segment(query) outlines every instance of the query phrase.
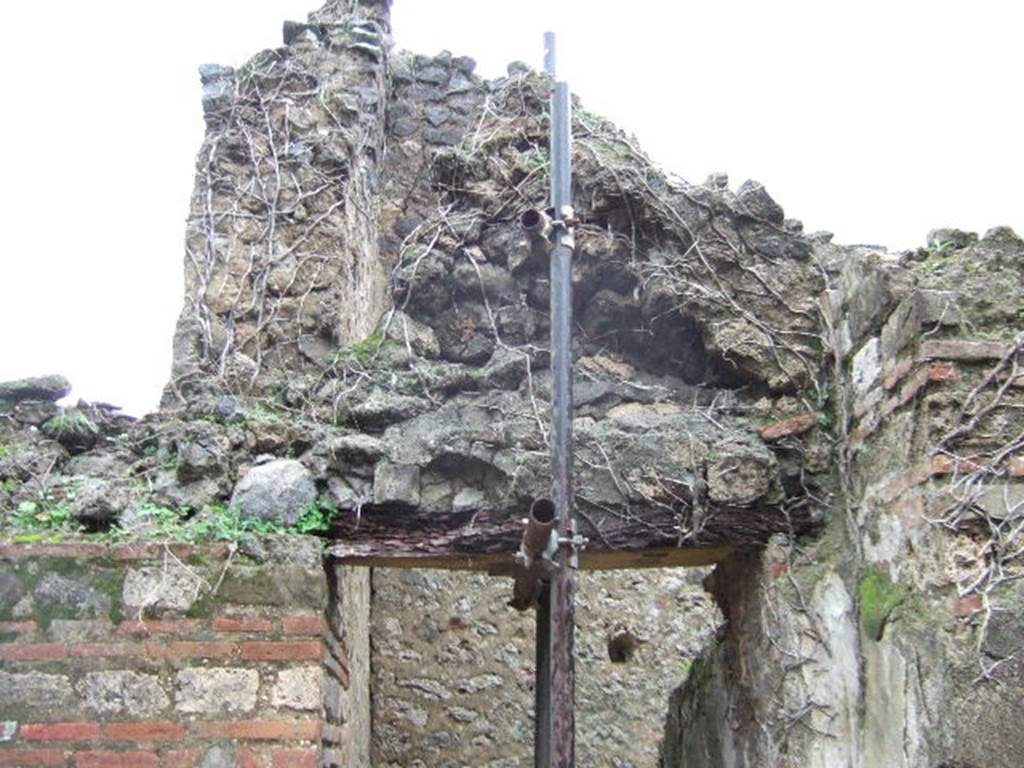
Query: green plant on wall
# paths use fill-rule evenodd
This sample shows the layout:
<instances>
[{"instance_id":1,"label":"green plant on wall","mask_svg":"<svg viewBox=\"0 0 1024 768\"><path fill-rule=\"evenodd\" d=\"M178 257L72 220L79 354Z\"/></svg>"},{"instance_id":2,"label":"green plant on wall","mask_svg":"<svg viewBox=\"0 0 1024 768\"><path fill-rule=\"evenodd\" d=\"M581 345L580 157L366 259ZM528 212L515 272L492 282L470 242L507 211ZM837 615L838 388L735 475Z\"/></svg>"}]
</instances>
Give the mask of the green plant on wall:
<instances>
[{"instance_id":1,"label":"green plant on wall","mask_svg":"<svg viewBox=\"0 0 1024 768\"><path fill-rule=\"evenodd\" d=\"M337 506L330 498L322 496L303 511L296 526L296 532L303 534L312 534L323 533L327 531L333 519L337 517L339 511Z\"/></svg>"},{"instance_id":2,"label":"green plant on wall","mask_svg":"<svg viewBox=\"0 0 1024 768\"><path fill-rule=\"evenodd\" d=\"M906 599L908 592L906 588L894 582L884 573L876 569L871 569L862 578L859 590L859 609L861 624L866 635L876 641L881 640L885 626L892 612Z\"/></svg>"},{"instance_id":3,"label":"green plant on wall","mask_svg":"<svg viewBox=\"0 0 1024 768\"><path fill-rule=\"evenodd\" d=\"M31 543L44 540L50 541L59 539L63 534L77 532L79 527L72 517L70 510L64 505L56 501L50 493L44 491L34 500L21 501L10 520L14 541L20 543Z\"/></svg>"},{"instance_id":4,"label":"green plant on wall","mask_svg":"<svg viewBox=\"0 0 1024 768\"><path fill-rule=\"evenodd\" d=\"M99 434L99 428L85 415L77 411L70 411L54 417L43 425L42 430L45 434L59 441L72 440L80 440L92 438Z\"/></svg>"}]
</instances>

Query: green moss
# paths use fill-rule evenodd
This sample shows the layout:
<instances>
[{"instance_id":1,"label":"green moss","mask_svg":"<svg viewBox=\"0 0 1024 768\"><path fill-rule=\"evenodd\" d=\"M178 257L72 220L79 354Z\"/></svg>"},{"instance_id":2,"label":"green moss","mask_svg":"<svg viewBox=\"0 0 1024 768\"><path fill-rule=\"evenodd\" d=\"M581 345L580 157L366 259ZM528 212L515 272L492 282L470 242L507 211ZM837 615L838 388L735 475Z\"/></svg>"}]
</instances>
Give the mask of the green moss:
<instances>
[{"instance_id":1,"label":"green moss","mask_svg":"<svg viewBox=\"0 0 1024 768\"><path fill-rule=\"evenodd\" d=\"M52 418L44 424L41 429L48 436L59 441L68 440L77 440L95 438L100 432L99 428L85 415L77 411L69 411Z\"/></svg>"},{"instance_id":2,"label":"green moss","mask_svg":"<svg viewBox=\"0 0 1024 768\"><path fill-rule=\"evenodd\" d=\"M906 588L892 581L883 573L876 569L871 569L865 574L860 583L859 594L859 610L861 626L866 635L877 642L881 639L886 624L893 611L906 599L908 592Z\"/></svg>"},{"instance_id":3,"label":"green moss","mask_svg":"<svg viewBox=\"0 0 1024 768\"><path fill-rule=\"evenodd\" d=\"M193 619L211 619L214 613L214 601L208 597L203 597L192 604L185 613L187 617Z\"/></svg>"},{"instance_id":4,"label":"green moss","mask_svg":"<svg viewBox=\"0 0 1024 768\"><path fill-rule=\"evenodd\" d=\"M280 604L280 593L277 582L278 575L275 570L270 568L233 565L227 572L218 593L219 598L226 602L257 605L273 605Z\"/></svg>"},{"instance_id":5,"label":"green moss","mask_svg":"<svg viewBox=\"0 0 1024 768\"><path fill-rule=\"evenodd\" d=\"M104 567L103 563L115 563L103 560L91 561L86 567L81 560L74 558L44 558L39 561L40 567L30 580L23 579L27 592L34 592L36 584L43 574L54 573L70 578L92 590L108 597L110 607L106 616L116 624L123 620L124 614L122 603L125 569L123 563L118 563L113 567ZM33 617L42 630L47 630L54 619L81 619L78 606L55 603L47 608L37 603Z\"/></svg>"}]
</instances>

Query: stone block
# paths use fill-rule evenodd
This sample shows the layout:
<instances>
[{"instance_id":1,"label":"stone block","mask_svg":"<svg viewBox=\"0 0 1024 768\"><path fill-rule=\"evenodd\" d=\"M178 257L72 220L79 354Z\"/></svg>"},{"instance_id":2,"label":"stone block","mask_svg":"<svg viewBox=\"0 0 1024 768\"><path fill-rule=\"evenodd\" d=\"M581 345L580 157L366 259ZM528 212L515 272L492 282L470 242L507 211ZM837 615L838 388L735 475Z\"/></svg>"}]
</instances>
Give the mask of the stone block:
<instances>
[{"instance_id":1,"label":"stone block","mask_svg":"<svg viewBox=\"0 0 1024 768\"><path fill-rule=\"evenodd\" d=\"M851 370L853 387L857 395L862 396L866 394L878 378L882 367L881 362L879 337L871 337L853 357Z\"/></svg>"},{"instance_id":2,"label":"stone block","mask_svg":"<svg viewBox=\"0 0 1024 768\"><path fill-rule=\"evenodd\" d=\"M35 377L4 382L0 382L0 401L17 402L28 400L46 401L53 402L67 396L71 390L71 385L67 378L60 375L46 375L48 376Z\"/></svg>"},{"instance_id":3,"label":"stone block","mask_svg":"<svg viewBox=\"0 0 1024 768\"><path fill-rule=\"evenodd\" d=\"M255 466L237 483L230 502L232 507L237 508L242 519L257 519L294 527L305 509L316 501L316 487L311 473L299 462L293 459L277 459Z\"/></svg>"},{"instance_id":4,"label":"stone block","mask_svg":"<svg viewBox=\"0 0 1024 768\"><path fill-rule=\"evenodd\" d=\"M283 670L279 673L276 681L271 690L270 701L274 707L300 710L315 710L320 708L322 701L322 680L324 676L320 667L307 666Z\"/></svg>"},{"instance_id":5,"label":"stone block","mask_svg":"<svg viewBox=\"0 0 1024 768\"><path fill-rule=\"evenodd\" d=\"M24 597L25 589L18 578L12 573L8 571L0 571L0 610L8 610L18 603Z\"/></svg>"},{"instance_id":6,"label":"stone block","mask_svg":"<svg viewBox=\"0 0 1024 768\"><path fill-rule=\"evenodd\" d=\"M839 282L843 305L846 309L845 332L848 336L848 342L853 348L870 332L881 324L881 320L889 313L892 307L908 290L906 283L908 278L899 271L896 260L888 254L870 252L852 254L843 267Z\"/></svg>"},{"instance_id":7,"label":"stone block","mask_svg":"<svg viewBox=\"0 0 1024 768\"><path fill-rule=\"evenodd\" d=\"M68 677L64 675L34 672L15 674L0 671L0 690L3 694L0 704L0 712L23 715L35 712L51 713L57 710L73 705L76 701L75 692Z\"/></svg>"},{"instance_id":8,"label":"stone block","mask_svg":"<svg viewBox=\"0 0 1024 768\"><path fill-rule=\"evenodd\" d=\"M1006 483L987 486L979 490L976 495L972 495L971 504L987 517L997 520L1007 519L1024 511L1024 485Z\"/></svg>"},{"instance_id":9,"label":"stone block","mask_svg":"<svg viewBox=\"0 0 1024 768\"><path fill-rule=\"evenodd\" d=\"M166 611L185 612L195 603L205 583L198 573L183 565L168 563L165 567L149 566L130 570L126 575L122 592L123 605L134 615L150 615Z\"/></svg>"},{"instance_id":10,"label":"stone block","mask_svg":"<svg viewBox=\"0 0 1024 768\"><path fill-rule=\"evenodd\" d=\"M97 619L109 616L112 606L111 597L95 588L87 576L70 578L54 572L50 572L43 575L37 584L34 593L36 610L49 616L58 615L63 618L90 618Z\"/></svg>"},{"instance_id":11,"label":"stone block","mask_svg":"<svg viewBox=\"0 0 1024 768\"><path fill-rule=\"evenodd\" d=\"M158 676L121 670L88 673L77 687L86 706L102 717L126 714L136 717L153 717L168 706L169 700L160 684Z\"/></svg>"},{"instance_id":12,"label":"stone block","mask_svg":"<svg viewBox=\"0 0 1024 768\"><path fill-rule=\"evenodd\" d=\"M390 505L417 506L420 501L420 469L418 465L394 464L387 462L381 462L376 468L374 475L374 503L380 505Z\"/></svg>"},{"instance_id":13,"label":"stone block","mask_svg":"<svg viewBox=\"0 0 1024 768\"><path fill-rule=\"evenodd\" d=\"M177 711L185 713L225 714L250 712L256 707L259 684L259 673L253 669L192 667L180 671L175 678L175 707Z\"/></svg>"},{"instance_id":14,"label":"stone block","mask_svg":"<svg viewBox=\"0 0 1024 768\"><path fill-rule=\"evenodd\" d=\"M948 339L930 339L925 341L919 346L918 359L938 359L972 361L995 360L1000 359L1008 353L1012 347L1008 344L997 342Z\"/></svg>"},{"instance_id":15,"label":"stone block","mask_svg":"<svg viewBox=\"0 0 1024 768\"><path fill-rule=\"evenodd\" d=\"M881 353L884 360L893 359L906 347L917 339L923 331L932 327L957 325L964 319L959 306L959 295L954 291L947 291L924 289L915 291L900 303L883 326L881 334Z\"/></svg>"}]
</instances>

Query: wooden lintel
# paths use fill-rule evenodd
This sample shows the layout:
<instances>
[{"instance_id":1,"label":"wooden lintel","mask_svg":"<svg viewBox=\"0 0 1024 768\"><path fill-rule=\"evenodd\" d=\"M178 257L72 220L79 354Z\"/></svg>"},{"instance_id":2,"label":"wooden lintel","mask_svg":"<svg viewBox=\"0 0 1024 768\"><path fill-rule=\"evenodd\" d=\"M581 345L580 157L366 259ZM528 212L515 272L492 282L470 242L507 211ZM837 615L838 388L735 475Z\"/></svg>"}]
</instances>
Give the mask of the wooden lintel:
<instances>
[{"instance_id":1,"label":"wooden lintel","mask_svg":"<svg viewBox=\"0 0 1024 768\"><path fill-rule=\"evenodd\" d=\"M580 560L580 570L623 570L649 568L692 567L709 565L719 562L734 551L734 547L666 548L639 550L603 550L583 551ZM345 545L341 544L329 548L330 553L342 564L356 566L409 569L414 568L486 572L494 575L512 575L514 562L512 552L505 554L474 554L443 556L433 555L418 556L406 554L391 556L376 554L351 554Z\"/></svg>"}]
</instances>

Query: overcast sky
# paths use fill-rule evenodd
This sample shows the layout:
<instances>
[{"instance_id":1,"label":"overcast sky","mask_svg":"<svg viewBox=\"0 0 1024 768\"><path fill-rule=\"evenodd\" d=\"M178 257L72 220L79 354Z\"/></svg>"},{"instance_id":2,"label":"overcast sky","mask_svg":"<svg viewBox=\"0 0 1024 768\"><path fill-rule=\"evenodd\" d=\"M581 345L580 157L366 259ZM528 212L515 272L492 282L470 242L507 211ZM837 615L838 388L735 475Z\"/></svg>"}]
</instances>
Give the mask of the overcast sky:
<instances>
[{"instance_id":1,"label":"overcast sky","mask_svg":"<svg viewBox=\"0 0 1024 768\"><path fill-rule=\"evenodd\" d=\"M1004 223L1024 233L1022 126L1022 7L1018 2L918 0L649 2L448 0L394 0L394 35L399 46L430 54L445 49L475 57L484 76L498 76L513 58L540 66L542 32L549 27L559 31L561 72L591 110L605 114L635 134L657 161L695 183L711 172L727 171L734 187L748 177L761 181L788 212L811 229L830 229L839 241L881 243L895 249L920 246L929 228L952 225L980 231ZM171 335L182 294L182 238L194 163L203 133L197 65L206 61L237 65L259 50L279 45L283 19L303 20L318 0L180 0L162 4L104 0L53 0L45 4L13 3L5 8L5 41L0 53L6 96L0 135L5 150L0 275L0 380L54 371L70 376L80 397L113 402L137 414L153 408L169 372Z\"/></svg>"}]
</instances>

